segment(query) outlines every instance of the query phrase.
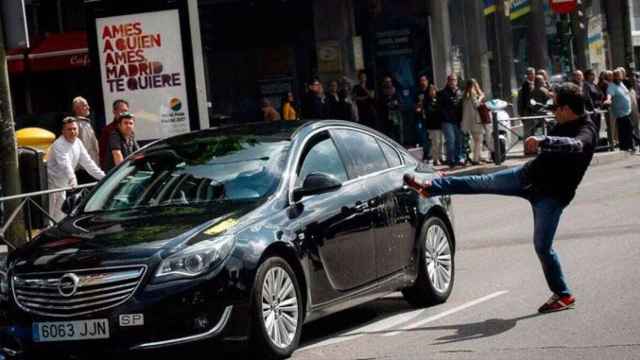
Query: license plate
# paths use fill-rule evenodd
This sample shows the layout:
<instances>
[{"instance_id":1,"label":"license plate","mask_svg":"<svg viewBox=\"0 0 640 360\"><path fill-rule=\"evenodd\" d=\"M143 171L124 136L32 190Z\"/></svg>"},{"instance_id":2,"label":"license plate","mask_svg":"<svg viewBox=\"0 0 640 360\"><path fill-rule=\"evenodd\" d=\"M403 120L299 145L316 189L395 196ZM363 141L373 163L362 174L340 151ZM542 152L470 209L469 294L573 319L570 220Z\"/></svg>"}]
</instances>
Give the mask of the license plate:
<instances>
[{"instance_id":1,"label":"license plate","mask_svg":"<svg viewBox=\"0 0 640 360\"><path fill-rule=\"evenodd\" d=\"M109 323L107 319L95 319L91 320L76 321L60 322L47 322L33 323L32 329L34 342L71 341L78 340L105 339L109 338Z\"/></svg>"}]
</instances>

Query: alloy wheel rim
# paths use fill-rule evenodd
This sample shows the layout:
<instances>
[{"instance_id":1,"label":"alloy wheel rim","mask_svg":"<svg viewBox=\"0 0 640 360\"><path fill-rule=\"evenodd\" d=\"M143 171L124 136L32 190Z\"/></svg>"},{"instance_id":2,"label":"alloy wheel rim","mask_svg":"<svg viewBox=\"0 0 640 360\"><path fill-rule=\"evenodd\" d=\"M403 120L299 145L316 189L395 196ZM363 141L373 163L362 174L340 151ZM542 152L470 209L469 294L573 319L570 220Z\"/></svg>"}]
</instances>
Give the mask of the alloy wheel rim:
<instances>
[{"instance_id":1,"label":"alloy wheel rim","mask_svg":"<svg viewBox=\"0 0 640 360\"><path fill-rule=\"evenodd\" d=\"M262 289L262 312L265 329L272 343L279 348L286 348L292 343L296 334L298 326L298 301L296 291L292 280L288 273L281 267L276 267L269 270L264 279Z\"/></svg>"},{"instance_id":2,"label":"alloy wheel rim","mask_svg":"<svg viewBox=\"0 0 640 360\"><path fill-rule=\"evenodd\" d=\"M446 292L450 285L452 272L452 264L451 249L449 243L447 234L441 226L437 225L433 225L428 229L425 241L425 266L431 283L435 290L441 293Z\"/></svg>"}]
</instances>

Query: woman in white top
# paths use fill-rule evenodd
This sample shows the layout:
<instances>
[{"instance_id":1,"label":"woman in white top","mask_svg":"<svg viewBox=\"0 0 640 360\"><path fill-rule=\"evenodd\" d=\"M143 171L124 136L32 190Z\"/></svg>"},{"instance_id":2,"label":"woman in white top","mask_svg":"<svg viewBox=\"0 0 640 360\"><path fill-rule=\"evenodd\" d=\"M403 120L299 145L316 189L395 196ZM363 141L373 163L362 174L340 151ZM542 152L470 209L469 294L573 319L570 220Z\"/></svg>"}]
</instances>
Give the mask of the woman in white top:
<instances>
[{"instance_id":1,"label":"woman in white top","mask_svg":"<svg viewBox=\"0 0 640 360\"><path fill-rule=\"evenodd\" d=\"M483 143L483 139L490 134L489 126L482 123L480 115L478 111L478 107L484 100L485 96L479 85L475 79L469 79L466 84L463 96L463 101L462 122L461 127L464 132L470 133L473 141L473 153L472 164L476 165L480 163L480 161L484 161L481 157Z\"/></svg>"},{"instance_id":2,"label":"woman in white top","mask_svg":"<svg viewBox=\"0 0 640 360\"><path fill-rule=\"evenodd\" d=\"M48 154L47 167L49 189L63 188L68 187L74 187L78 184L75 172L76 168L80 166L96 179L102 179L105 175L103 171L97 166L88 153L82 142L78 140L78 130L77 119L73 117L66 117L63 121L63 134L53 144ZM50 215L56 222L61 220L65 215L61 209L63 203L66 197L66 192L60 191L49 195L49 209Z\"/></svg>"}]
</instances>

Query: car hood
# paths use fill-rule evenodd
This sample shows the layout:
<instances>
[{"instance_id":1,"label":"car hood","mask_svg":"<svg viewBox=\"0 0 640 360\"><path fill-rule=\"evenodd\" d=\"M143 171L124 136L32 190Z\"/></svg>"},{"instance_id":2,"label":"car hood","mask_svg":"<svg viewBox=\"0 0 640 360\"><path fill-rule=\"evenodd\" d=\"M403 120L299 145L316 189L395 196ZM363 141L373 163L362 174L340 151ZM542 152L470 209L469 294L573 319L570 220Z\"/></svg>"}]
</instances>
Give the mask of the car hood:
<instances>
[{"instance_id":1,"label":"car hood","mask_svg":"<svg viewBox=\"0 0 640 360\"><path fill-rule=\"evenodd\" d=\"M59 271L140 264L150 265L161 260L162 253L182 244L198 233L231 219L238 219L254 209L256 205L220 204L214 207L172 207L78 215L67 219L55 227L43 233L28 245L14 252L9 260L14 271L19 273Z\"/></svg>"}]
</instances>

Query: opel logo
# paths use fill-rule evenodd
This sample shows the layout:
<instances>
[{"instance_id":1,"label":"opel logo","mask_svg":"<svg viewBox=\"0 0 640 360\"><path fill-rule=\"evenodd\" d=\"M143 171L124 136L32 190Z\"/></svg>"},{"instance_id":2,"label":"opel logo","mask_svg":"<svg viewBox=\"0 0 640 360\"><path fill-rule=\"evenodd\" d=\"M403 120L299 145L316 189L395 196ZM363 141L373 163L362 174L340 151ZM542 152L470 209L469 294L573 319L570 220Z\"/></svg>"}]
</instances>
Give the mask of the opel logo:
<instances>
[{"instance_id":1,"label":"opel logo","mask_svg":"<svg viewBox=\"0 0 640 360\"><path fill-rule=\"evenodd\" d=\"M80 278L73 273L67 273L62 276L59 281L58 288L59 293L64 297L69 297L73 296L76 292L79 284Z\"/></svg>"}]
</instances>

